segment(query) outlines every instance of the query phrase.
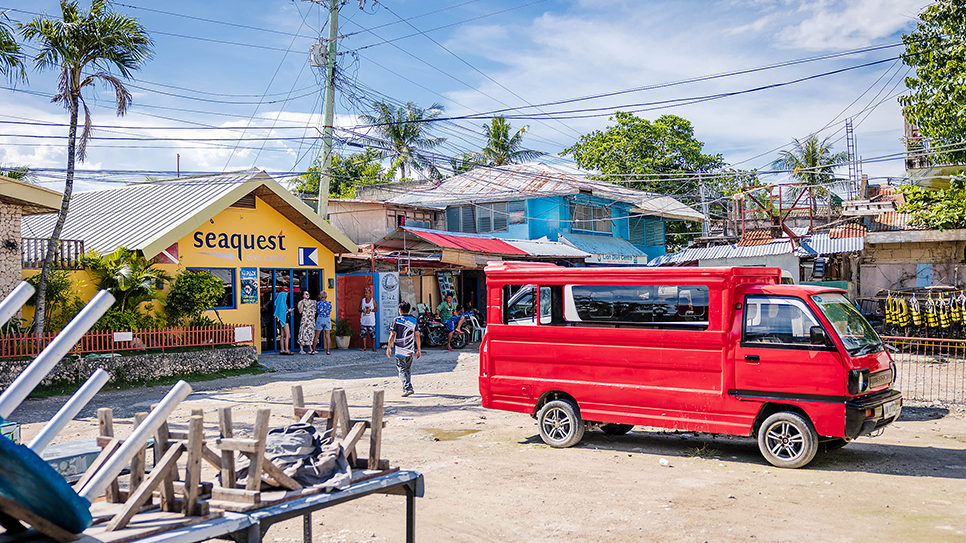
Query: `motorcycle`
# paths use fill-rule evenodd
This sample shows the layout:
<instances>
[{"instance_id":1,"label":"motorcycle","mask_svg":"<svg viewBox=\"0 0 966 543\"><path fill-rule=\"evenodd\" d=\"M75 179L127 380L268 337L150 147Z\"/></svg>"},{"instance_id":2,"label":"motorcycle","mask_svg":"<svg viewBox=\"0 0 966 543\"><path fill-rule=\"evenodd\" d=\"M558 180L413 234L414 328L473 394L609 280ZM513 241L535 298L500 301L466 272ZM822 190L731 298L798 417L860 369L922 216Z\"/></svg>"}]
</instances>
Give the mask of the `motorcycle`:
<instances>
[{"instance_id":1,"label":"motorcycle","mask_svg":"<svg viewBox=\"0 0 966 543\"><path fill-rule=\"evenodd\" d=\"M422 344L434 347L439 346L446 345L449 332L444 324L431 313L418 316L417 321L420 331ZM463 333L458 332L454 333L451 342L451 346L455 349L462 349L468 342L469 336L468 325L464 323L463 329Z\"/></svg>"}]
</instances>

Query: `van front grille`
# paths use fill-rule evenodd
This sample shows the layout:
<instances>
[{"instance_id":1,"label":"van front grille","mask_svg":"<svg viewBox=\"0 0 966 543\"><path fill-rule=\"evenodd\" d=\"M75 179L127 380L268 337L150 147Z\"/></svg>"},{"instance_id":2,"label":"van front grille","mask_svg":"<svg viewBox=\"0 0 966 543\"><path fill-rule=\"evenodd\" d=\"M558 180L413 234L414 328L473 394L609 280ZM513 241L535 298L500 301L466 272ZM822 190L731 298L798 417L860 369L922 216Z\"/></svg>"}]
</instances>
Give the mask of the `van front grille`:
<instances>
[{"instance_id":1,"label":"van front grille","mask_svg":"<svg viewBox=\"0 0 966 543\"><path fill-rule=\"evenodd\" d=\"M886 385L891 383L893 379L893 373L891 368L886 370L872 374L870 377L870 388L876 388L881 386Z\"/></svg>"}]
</instances>

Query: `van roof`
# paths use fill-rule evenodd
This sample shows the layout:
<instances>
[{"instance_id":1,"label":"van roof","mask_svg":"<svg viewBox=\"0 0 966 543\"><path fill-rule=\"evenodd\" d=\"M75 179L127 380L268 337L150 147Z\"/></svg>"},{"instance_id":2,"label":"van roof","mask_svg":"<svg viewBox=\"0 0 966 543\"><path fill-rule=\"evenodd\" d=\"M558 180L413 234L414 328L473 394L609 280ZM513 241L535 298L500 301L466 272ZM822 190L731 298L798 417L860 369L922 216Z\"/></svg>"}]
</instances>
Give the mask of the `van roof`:
<instances>
[{"instance_id":1,"label":"van roof","mask_svg":"<svg viewBox=\"0 0 966 543\"><path fill-rule=\"evenodd\" d=\"M501 278L510 279L524 275L532 275L551 276L555 278L626 278L630 276L661 278L711 277L728 278L739 278L740 282L780 283L781 269L773 267L600 267L564 267L549 263L523 262L490 262L485 269L488 278Z\"/></svg>"}]
</instances>

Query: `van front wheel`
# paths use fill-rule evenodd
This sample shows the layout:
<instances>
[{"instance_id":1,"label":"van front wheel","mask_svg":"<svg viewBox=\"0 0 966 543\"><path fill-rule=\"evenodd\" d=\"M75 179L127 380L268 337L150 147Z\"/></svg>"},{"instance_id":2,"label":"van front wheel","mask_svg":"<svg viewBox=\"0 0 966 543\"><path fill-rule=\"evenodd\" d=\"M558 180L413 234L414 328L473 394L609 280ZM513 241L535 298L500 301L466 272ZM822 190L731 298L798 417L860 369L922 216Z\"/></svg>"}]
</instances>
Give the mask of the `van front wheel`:
<instances>
[{"instance_id":1,"label":"van front wheel","mask_svg":"<svg viewBox=\"0 0 966 543\"><path fill-rule=\"evenodd\" d=\"M541 439L547 444L556 448L563 448L575 445L582 439L584 432L584 424L579 415L575 404L568 400L553 400L544 405L538 414L538 422Z\"/></svg>"},{"instance_id":2,"label":"van front wheel","mask_svg":"<svg viewBox=\"0 0 966 543\"><path fill-rule=\"evenodd\" d=\"M763 423L758 434L759 447L764 457L772 464L777 467L788 468L799 468L809 463L817 453L818 447L818 436L813 426L808 419L797 413L787 411L783 411L771 415Z\"/></svg>"}]
</instances>

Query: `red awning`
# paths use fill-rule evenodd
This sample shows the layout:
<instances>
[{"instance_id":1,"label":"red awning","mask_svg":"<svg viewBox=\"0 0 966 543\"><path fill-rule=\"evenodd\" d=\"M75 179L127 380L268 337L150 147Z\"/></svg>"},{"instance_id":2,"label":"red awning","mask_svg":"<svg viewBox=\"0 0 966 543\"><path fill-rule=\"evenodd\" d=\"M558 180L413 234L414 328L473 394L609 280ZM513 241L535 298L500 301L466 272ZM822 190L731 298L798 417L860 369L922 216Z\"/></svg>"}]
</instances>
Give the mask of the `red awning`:
<instances>
[{"instance_id":1,"label":"red awning","mask_svg":"<svg viewBox=\"0 0 966 543\"><path fill-rule=\"evenodd\" d=\"M528 253L501 240L493 238L487 238L472 236L465 236L448 233L431 232L424 229L416 229L403 228L407 232L425 241L444 248L466 251L493 254L520 255L528 255Z\"/></svg>"}]
</instances>

